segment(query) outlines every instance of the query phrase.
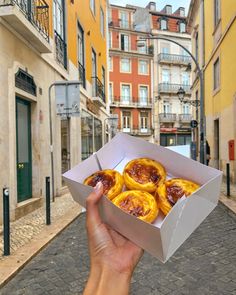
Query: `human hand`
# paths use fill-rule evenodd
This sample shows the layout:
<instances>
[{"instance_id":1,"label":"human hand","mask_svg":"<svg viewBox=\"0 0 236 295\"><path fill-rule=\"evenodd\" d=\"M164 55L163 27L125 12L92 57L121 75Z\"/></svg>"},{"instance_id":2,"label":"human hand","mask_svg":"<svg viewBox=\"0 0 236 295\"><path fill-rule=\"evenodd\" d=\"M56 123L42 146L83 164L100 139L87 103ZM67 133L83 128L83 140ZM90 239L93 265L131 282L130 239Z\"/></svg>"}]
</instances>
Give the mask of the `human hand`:
<instances>
[{"instance_id":1,"label":"human hand","mask_svg":"<svg viewBox=\"0 0 236 295\"><path fill-rule=\"evenodd\" d=\"M84 294L92 294L92 291L86 293L92 285L91 282L93 280L101 282L101 273L105 274L105 277L109 278L109 283L107 281L105 288L105 293L104 290L99 293L96 287L96 294L128 294L130 280L134 269L142 255L143 250L139 247L118 233L102 222L99 212L98 207L99 200L101 199L103 191L102 183L98 183L93 192L89 196L86 203L87 211L87 217L86 221L90 255L91 263L91 268L90 277ZM113 292L109 293L109 284L116 281L116 285L122 286L123 290L118 290L119 287L114 288Z\"/></svg>"}]
</instances>

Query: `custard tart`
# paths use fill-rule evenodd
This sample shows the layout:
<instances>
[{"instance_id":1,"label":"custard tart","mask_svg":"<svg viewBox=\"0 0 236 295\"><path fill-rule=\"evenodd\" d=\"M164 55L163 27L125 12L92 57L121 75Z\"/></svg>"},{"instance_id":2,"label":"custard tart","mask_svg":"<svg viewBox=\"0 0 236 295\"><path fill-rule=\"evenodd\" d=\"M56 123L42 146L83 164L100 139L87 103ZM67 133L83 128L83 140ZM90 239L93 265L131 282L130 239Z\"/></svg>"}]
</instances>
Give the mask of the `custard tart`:
<instances>
[{"instance_id":1,"label":"custard tart","mask_svg":"<svg viewBox=\"0 0 236 295\"><path fill-rule=\"evenodd\" d=\"M137 190L129 190L131 191L126 191L121 193L111 201L121 209L126 212L146 222L151 223L155 220L158 214L159 210L155 199L153 195L149 194L148 192Z\"/></svg>"},{"instance_id":2,"label":"custard tart","mask_svg":"<svg viewBox=\"0 0 236 295\"><path fill-rule=\"evenodd\" d=\"M118 172L114 170L106 169L108 170L104 170L98 171L93 174L85 179L84 184L90 186L95 187L98 182L102 182L103 186L103 194L107 196L110 200L117 196L117 195L121 193L123 186L124 183L122 175Z\"/></svg>"},{"instance_id":3,"label":"custard tart","mask_svg":"<svg viewBox=\"0 0 236 295\"><path fill-rule=\"evenodd\" d=\"M131 190L135 189L136 190L142 190L151 193L155 192L159 184L165 181L166 177L166 172L164 167L158 162L154 160L147 158L139 158L130 161L126 165L123 172L124 181L127 188Z\"/></svg>"},{"instance_id":4,"label":"custard tart","mask_svg":"<svg viewBox=\"0 0 236 295\"><path fill-rule=\"evenodd\" d=\"M200 187L198 184L193 182L189 180L178 178L174 178L166 181L158 187L155 194L156 200L160 208L164 215L167 215L168 213L171 209L177 202L182 196L188 197L195 191Z\"/></svg>"}]
</instances>

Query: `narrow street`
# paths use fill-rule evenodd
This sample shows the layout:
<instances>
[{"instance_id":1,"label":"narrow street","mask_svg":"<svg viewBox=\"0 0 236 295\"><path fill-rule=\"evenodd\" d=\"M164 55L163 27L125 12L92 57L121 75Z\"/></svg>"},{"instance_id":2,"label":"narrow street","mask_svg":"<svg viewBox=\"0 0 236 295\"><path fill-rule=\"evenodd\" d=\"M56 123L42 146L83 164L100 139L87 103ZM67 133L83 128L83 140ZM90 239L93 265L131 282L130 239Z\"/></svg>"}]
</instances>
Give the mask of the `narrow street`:
<instances>
[{"instance_id":1,"label":"narrow street","mask_svg":"<svg viewBox=\"0 0 236 295\"><path fill-rule=\"evenodd\" d=\"M221 295L226 294L231 295L236 294L236 249L235 245L236 241L236 216L221 204L220 204L208 217L187 241L180 247L172 258L164 265L150 255L145 253L138 266L133 276L131 290L130 294L135 295L163 295L168 294L175 295L179 294L208 295ZM83 289L87 279L89 271L89 257L87 249L87 242L85 226L85 214L82 214L65 230L27 265L6 285L0 291L0 295L15 295L28 294L37 295L41 294L54 295L69 295L82 294Z\"/></svg>"}]
</instances>

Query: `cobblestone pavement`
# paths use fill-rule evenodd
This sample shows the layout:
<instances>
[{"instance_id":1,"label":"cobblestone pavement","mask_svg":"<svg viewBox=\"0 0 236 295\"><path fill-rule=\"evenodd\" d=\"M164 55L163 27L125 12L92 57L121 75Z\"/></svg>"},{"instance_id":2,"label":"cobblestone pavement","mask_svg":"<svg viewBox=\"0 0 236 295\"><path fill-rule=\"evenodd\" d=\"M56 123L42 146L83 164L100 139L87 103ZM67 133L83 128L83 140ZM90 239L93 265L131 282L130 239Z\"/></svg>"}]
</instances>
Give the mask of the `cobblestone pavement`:
<instances>
[{"instance_id":1,"label":"cobblestone pavement","mask_svg":"<svg viewBox=\"0 0 236 295\"><path fill-rule=\"evenodd\" d=\"M208 217L186 242L181 246L170 260L164 265L145 252L133 276L130 295L163 295L167 294L176 295L180 294L207 295L236 295L236 216L224 206L221 203ZM16 295L26 294L38 295L42 294L53 295L74 295L81 294L87 279L89 268L89 260L85 227L85 214L82 214L39 254L5 286L0 291L0 295Z\"/></svg>"},{"instance_id":2,"label":"cobblestone pavement","mask_svg":"<svg viewBox=\"0 0 236 295\"><path fill-rule=\"evenodd\" d=\"M10 250L12 255L17 249L30 242L33 237L40 233L45 226L45 206L42 207L15 221L11 222L10 229L11 234L10 235L10 245L11 249ZM51 203L51 222L58 220L60 216L62 216L76 204L69 193L65 194L65 195L55 198L55 202ZM0 260L2 260L6 257L3 256L3 241L2 228L0 225Z\"/></svg>"}]
</instances>

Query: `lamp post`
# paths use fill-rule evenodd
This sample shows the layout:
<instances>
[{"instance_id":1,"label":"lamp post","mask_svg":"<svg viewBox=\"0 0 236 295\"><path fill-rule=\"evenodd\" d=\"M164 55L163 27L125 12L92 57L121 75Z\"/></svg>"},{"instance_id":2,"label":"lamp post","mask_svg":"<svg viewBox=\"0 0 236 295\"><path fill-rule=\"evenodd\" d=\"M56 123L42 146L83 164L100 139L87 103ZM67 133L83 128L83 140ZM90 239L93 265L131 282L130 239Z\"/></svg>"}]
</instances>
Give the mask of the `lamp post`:
<instances>
[{"instance_id":1,"label":"lamp post","mask_svg":"<svg viewBox=\"0 0 236 295\"><path fill-rule=\"evenodd\" d=\"M106 118L105 117L104 124L104 141L106 144L106 121L108 121L109 131L111 128L111 138L113 137L115 132L113 131L117 129L118 123L118 114L111 114L110 117Z\"/></svg>"},{"instance_id":2,"label":"lamp post","mask_svg":"<svg viewBox=\"0 0 236 295\"><path fill-rule=\"evenodd\" d=\"M50 157L51 163L52 193L52 201L54 202L55 198L54 177L54 165L53 144L53 140L52 119L52 106L51 91L53 87L55 87L55 91L58 87L65 87L65 94L63 97L63 101L60 100L59 109L57 104L57 114L62 115L66 115L68 119L68 117L74 114L79 114L80 106L80 97L79 97L73 101L72 102L73 97L70 97L68 89L69 86L73 86L73 85L78 88L81 83L80 81L56 81L50 85L49 90L49 116L50 138ZM57 96L56 99L57 101Z\"/></svg>"},{"instance_id":3,"label":"lamp post","mask_svg":"<svg viewBox=\"0 0 236 295\"><path fill-rule=\"evenodd\" d=\"M187 52L194 62L196 66L197 72L199 78L200 88L200 98L199 102L197 102L200 106L200 162L204 164L206 164L206 148L205 150L206 145L206 141L205 134L206 136L205 116L204 95L204 87L203 72L200 68L198 61L196 59L188 49L178 42L169 38L160 36L149 36L151 37L146 37L138 39L137 42L139 42L149 40L164 40L175 44L182 48L185 52Z\"/></svg>"}]
</instances>

